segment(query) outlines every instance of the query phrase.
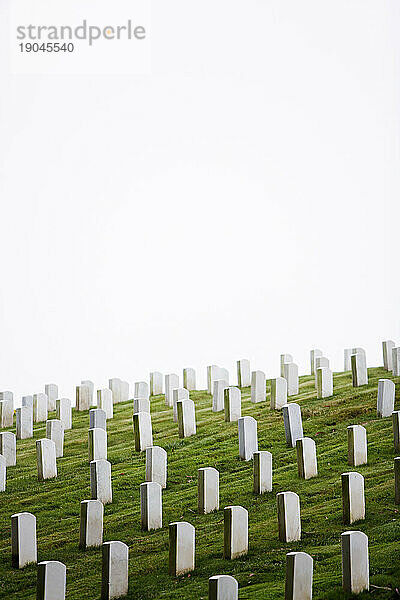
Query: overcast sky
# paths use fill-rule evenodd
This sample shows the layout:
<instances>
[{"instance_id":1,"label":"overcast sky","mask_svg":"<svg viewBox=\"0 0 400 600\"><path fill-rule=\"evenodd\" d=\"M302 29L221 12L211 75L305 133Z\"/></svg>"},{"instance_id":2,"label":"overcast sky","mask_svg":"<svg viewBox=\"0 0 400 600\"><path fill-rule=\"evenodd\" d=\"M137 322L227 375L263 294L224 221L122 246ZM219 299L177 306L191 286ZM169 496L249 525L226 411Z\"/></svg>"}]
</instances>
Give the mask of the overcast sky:
<instances>
[{"instance_id":1,"label":"overcast sky","mask_svg":"<svg viewBox=\"0 0 400 600\"><path fill-rule=\"evenodd\" d=\"M215 363L229 368L236 383L235 360L246 357L269 377L278 376L280 353L292 353L303 374L309 370L309 349L319 347L329 357L335 370L343 369L343 347L364 346L369 366L382 364L381 340L391 338L400 343L399 304L399 56L400 6L395 0L219 0L153 0L146 42L151 44L151 66L147 73L112 75L21 75L10 72L9 59L16 43L6 17L11 0L0 0L2 27L0 166L1 233L0 238L0 390L14 390L19 405L21 395L43 391L45 382L59 383L60 395L74 398L74 386L84 379L92 379L97 387L105 387L109 377L120 377L132 382L148 378L150 370L181 373L185 365L197 368L200 387L205 387L205 365ZM112 17L114 3L96 0Z\"/></svg>"}]
</instances>

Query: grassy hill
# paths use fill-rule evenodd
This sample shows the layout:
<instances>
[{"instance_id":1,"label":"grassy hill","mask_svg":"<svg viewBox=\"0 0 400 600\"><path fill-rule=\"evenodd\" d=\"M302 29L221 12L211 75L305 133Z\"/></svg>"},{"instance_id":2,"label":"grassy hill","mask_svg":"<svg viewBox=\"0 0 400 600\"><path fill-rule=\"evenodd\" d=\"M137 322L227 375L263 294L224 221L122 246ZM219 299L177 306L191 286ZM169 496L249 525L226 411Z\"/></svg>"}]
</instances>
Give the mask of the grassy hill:
<instances>
[{"instance_id":1,"label":"grassy hill","mask_svg":"<svg viewBox=\"0 0 400 600\"><path fill-rule=\"evenodd\" d=\"M112 464L113 503L104 507L104 541L119 540L129 545L129 599L199 599L208 597L208 577L218 574L232 574L239 581L239 599L276 599L284 597L285 556L288 551L305 551L314 558L314 600L330 600L348 597L341 590L340 533L358 528L369 536L371 591L358 597L374 596L379 599L400 598L400 588L400 507L394 504L393 441L391 418L378 419L376 415L377 379L392 376L381 368L369 369L369 386L357 389L352 388L350 373L334 374L334 397L317 401L313 376L300 377L300 394L290 399L299 403L302 409L304 434L316 440L319 474L317 478L306 481L298 479L295 449L286 448L282 414L269 409L269 383L266 403L252 404L249 399L250 389L242 389L242 415L252 415L258 422L259 449L273 453L273 492L258 497L252 493L252 461L245 463L238 458L237 423L224 423L223 414L211 412L211 398L204 390L190 394L196 405L197 435L183 440L178 439L178 428L172 419L172 409L165 408L163 396L151 398L154 444L164 447L168 453L168 482L163 494L163 528L157 531L141 532L139 486L145 479L145 453L134 452L132 425L133 402L114 405L114 419L108 422L108 458ZM36 597L36 566L18 570L11 567L11 514L22 511L30 511L37 516L38 560L59 560L67 565L67 596L68 600L99 599L101 582L101 548L84 552L78 548L80 501L90 498L90 479L87 448L88 413L73 412L73 429L65 433L64 458L57 460L58 478L39 483L37 479L35 444L33 439L17 441L17 466L7 468L7 492L0 494L0 598L29 600ZM168 522L186 519L196 527L196 571L177 580L168 575ZM249 512L249 555L230 562L223 559L223 507L231 504L243 505ZM341 499L341 472L356 470L365 477L366 520L348 527L342 524ZM302 541L285 545L278 540L277 527L276 493L289 490L298 493L301 501ZM197 515L197 468L211 466L220 472L220 511L209 515ZM368 465L350 469L347 464L347 425L360 424L366 426L368 439ZM45 437L45 423L35 425L34 438ZM400 384L396 392L396 408L400 408Z\"/></svg>"}]
</instances>

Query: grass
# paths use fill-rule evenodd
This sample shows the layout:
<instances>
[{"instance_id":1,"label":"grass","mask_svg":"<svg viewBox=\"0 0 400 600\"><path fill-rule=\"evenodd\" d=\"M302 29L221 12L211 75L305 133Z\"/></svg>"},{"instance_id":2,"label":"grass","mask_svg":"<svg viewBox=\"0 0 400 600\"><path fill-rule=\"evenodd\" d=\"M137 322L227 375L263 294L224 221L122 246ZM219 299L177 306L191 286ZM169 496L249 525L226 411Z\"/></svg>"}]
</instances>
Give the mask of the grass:
<instances>
[{"instance_id":1,"label":"grass","mask_svg":"<svg viewBox=\"0 0 400 600\"><path fill-rule=\"evenodd\" d=\"M276 599L284 597L285 556L288 551L305 551L314 558L314 600L334 600L347 598L341 588L340 534L346 530L359 529L369 536L370 574L371 590L359 598L372 595L379 599L400 598L400 531L399 507L394 504L393 439L391 418L376 418L377 379L392 376L380 368L369 369L369 385L358 389L352 388L350 372L334 374L334 396L317 401L312 376L300 377L300 394L290 399L299 403L302 410L304 434L316 440L319 476L306 482L298 478L295 449L285 447L282 413L269 410L269 383L266 403L251 404L249 388L242 390L242 415L252 415L258 422L259 449L273 453L273 492L257 497L252 490L252 462L239 461L237 423L224 423L223 414L211 412L211 397L204 391L190 393L196 404L197 436L179 440L177 425L172 422L172 409L165 408L163 395L151 399L154 443L168 451L168 482L163 494L163 529L150 532L141 532L139 486L144 481L145 455L134 451L132 427L132 401L114 406L114 419L108 422L108 457L112 465L113 503L104 508L104 541L120 540L129 545L129 598L138 600L163 599L206 599L208 595L208 577L218 574L232 574L239 581L239 599ZM67 565L67 596L68 600L99 599L101 584L101 548L82 551L78 548L80 501L91 498L87 446L88 413L73 413L73 429L65 433L64 457L57 460L58 478L41 483L37 481L35 443L33 439L17 441L17 466L7 468L7 491L0 495L0 598L29 600L36 597L36 569L34 565L19 571L11 567L11 514L23 511L33 512L37 517L38 560L59 560ZM187 520L196 527L196 568L193 573L176 579L168 575L168 522ZM223 507L231 504L242 505L249 511L249 554L234 561L223 560ZM366 520L348 527L343 525L341 507L341 472L356 470L365 477ZM276 493L288 490L299 493L301 503L302 537L300 542L285 544L277 539ZM220 511L207 515L197 515L197 468L213 466L220 472ZM347 466L347 425L364 424L368 438L368 464L352 469ZM43 422L35 426L34 439L46 436Z\"/></svg>"}]
</instances>

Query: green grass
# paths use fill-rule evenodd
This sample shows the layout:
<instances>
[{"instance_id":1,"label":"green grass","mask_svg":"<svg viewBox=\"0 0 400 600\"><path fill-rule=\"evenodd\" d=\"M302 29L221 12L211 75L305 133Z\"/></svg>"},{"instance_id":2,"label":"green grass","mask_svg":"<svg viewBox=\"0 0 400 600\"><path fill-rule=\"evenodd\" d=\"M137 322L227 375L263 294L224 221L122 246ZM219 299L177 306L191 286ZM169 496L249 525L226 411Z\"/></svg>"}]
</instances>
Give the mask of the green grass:
<instances>
[{"instance_id":1,"label":"green grass","mask_svg":"<svg viewBox=\"0 0 400 600\"><path fill-rule=\"evenodd\" d=\"M114 419L108 422L108 457L112 465L114 503L105 507L103 541L120 540L129 545L129 599L199 599L208 597L208 577L218 574L232 574L239 581L239 599L276 599L284 597L285 556L288 551L305 551L314 558L314 600L330 600L347 598L341 589L340 534L347 529L359 529L369 536L371 592L362 594L384 599L400 597L400 540L399 508L394 504L393 439L391 418L378 419L376 413L377 379L390 376L382 368L369 369L369 386L352 389L350 373L334 374L334 397L317 401L312 376L301 377L299 395L290 399L298 402L302 408L304 434L316 440L319 474L317 478L306 481L298 479L295 449L286 448L282 413L269 410L269 383L267 387L267 402L254 405L249 401L250 389L242 389L242 415L252 415L258 422L259 449L273 453L273 492L257 497L252 491L252 462L243 462L238 457L237 423L224 423L223 414L211 412L211 397L205 392L191 393L196 405L197 436L179 440L177 425L172 422L172 409L165 408L163 396L151 398L154 444L164 447L168 453L168 484L163 493L163 528L157 531L141 532L139 486L144 481L145 453L134 452L132 425L133 402L114 406ZM11 568L11 514L22 511L32 512L37 518L38 560L59 560L67 565L67 596L68 600L99 599L101 582L101 548L83 552L78 548L80 501L91 497L87 445L88 413L73 413L73 429L65 434L64 458L58 459L58 478L38 483L36 471L35 441L31 439L17 442L17 466L7 468L7 491L0 495L0 599L32 599L36 597L36 566L21 570ZM193 573L176 579L168 575L168 522L186 519L196 527L196 568ZM249 555L234 561L223 560L223 507L231 504L242 505L249 511ZM341 508L341 472L356 470L365 476L366 520L348 527L343 526ZM276 493L288 490L299 493L301 505L302 537L300 542L285 544L277 539ZM207 515L197 515L197 468L213 466L220 472L220 511ZM368 438L368 464L352 470L347 465L347 425L364 424ZM45 424L37 424L34 434L35 440L45 436Z\"/></svg>"}]
</instances>

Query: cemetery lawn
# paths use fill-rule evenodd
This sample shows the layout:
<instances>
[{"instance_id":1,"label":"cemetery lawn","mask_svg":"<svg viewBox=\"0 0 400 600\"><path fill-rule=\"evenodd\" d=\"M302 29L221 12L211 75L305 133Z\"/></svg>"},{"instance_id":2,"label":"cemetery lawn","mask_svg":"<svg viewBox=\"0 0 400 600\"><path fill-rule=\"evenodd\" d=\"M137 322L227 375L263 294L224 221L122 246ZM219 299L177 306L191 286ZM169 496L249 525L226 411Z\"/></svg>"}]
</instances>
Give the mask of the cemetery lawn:
<instances>
[{"instance_id":1,"label":"cemetery lawn","mask_svg":"<svg viewBox=\"0 0 400 600\"><path fill-rule=\"evenodd\" d=\"M129 545L129 598L138 600L163 599L208 599L208 577L218 574L232 574L239 581L239 599L280 599L284 597L285 556L288 551L305 551L314 558L314 600L332 600L350 597L342 593L340 535L345 530L361 530L369 536L370 592L361 595L381 599L400 598L400 507L394 504L393 438L391 418L376 418L377 379L393 377L381 368L369 369L369 386L353 389L350 372L334 374L334 396L317 401L313 376L300 377L300 394L290 399L299 403L302 411L304 435L316 440L319 475L305 482L297 476L296 449L286 448L282 413L269 409L270 385L267 381L267 403L251 404L249 387L242 390L242 415L252 415L258 422L259 450L270 450L273 456L273 492L258 497L252 492L253 461L243 462L238 457L237 423L225 423L223 413L211 412L211 397L204 390L190 394L196 405L197 435L179 441L177 424L172 422L172 409L165 408L163 395L151 399L154 443L168 451L168 482L163 494L163 529L150 532L141 532L139 488L145 476L145 453L134 452L132 425L133 402L114 405L114 418L108 422L108 458L112 464L113 503L104 507L104 541L119 540ZM7 491L0 495L0 599L36 599L36 565L17 570L11 567L11 514L24 511L32 512L37 518L38 560L59 560L67 565L67 600L99 599L101 586L101 548L82 551L78 549L80 500L90 499L90 480L88 460L88 413L73 412L73 429L65 432L64 458L57 459L58 478L39 483L37 479L35 443L33 439L17 441L17 466L7 468ZM193 573L176 579L168 575L168 522L187 520L196 527L196 568ZM249 555L230 562L223 559L223 507L231 504L244 506L249 512ZM341 491L341 472L357 471L365 477L366 520L349 526L342 524ZM278 540L276 493L292 490L299 495L301 506L302 538L300 542L285 544ZM207 515L197 515L197 469L208 465L220 471L220 511ZM362 424L367 428L368 464L355 468L347 466L347 425ZM34 427L34 439L45 437L45 423ZM399 409L400 378L392 378L397 384L395 409Z\"/></svg>"}]
</instances>

